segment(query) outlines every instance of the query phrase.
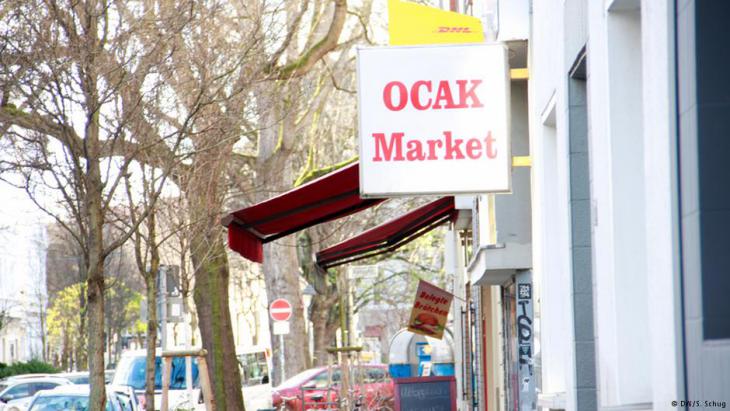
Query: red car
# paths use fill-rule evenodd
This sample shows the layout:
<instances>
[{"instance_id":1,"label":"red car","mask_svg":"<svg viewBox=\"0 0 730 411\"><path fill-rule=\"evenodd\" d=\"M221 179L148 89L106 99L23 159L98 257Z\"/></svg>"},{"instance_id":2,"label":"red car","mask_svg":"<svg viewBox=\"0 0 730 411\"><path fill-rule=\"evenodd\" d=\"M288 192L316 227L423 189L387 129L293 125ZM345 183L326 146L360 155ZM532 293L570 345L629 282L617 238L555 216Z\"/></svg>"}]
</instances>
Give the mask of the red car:
<instances>
[{"instance_id":1,"label":"red car","mask_svg":"<svg viewBox=\"0 0 730 411\"><path fill-rule=\"evenodd\" d=\"M323 367L306 370L288 379L272 391L273 406L278 410L297 411L304 411L312 409L334 409L339 396L339 383L341 379L341 370L336 366L328 372L327 367ZM387 367L383 365L368 365L353 368L350 385L353 389L353 397L360 399L363 410L387 410L392 408L394 389L393 382L388 373Z\"/></svg>"}]
</instances>

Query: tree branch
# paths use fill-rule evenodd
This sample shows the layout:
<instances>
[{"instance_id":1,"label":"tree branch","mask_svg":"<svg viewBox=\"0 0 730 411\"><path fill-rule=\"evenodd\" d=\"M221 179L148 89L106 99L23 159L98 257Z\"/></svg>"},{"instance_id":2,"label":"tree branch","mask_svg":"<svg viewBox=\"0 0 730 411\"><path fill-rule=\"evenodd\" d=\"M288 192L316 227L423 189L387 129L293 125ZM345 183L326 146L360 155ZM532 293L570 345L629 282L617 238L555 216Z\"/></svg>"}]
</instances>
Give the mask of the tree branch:
<instances>
[{"instance_id":1,"label":"tree branch","mask_svg":"<svg viewBox=\"0 0 730 411\"><path fill-rule=\"evenodd\" d=\"M335 5L332 22L327 33L324 38L302 54L298 59L282 67L273 67L268 70L272 78L282 80L300 77L305 74L325 55L336 48L347 16L347 0L333 0Z\"/></svg>"},{"instance_id":2,"label":"tree branch","mask_svg":"<svg viewBox=\"0 0 730 411\"><path fill-rule=\"evenodd\" d=\"M25 112L16 108L11 104L0 107L0 124L20 127L24 129L33 131L53 137L59 141L75 155L79 157L83 157L83 141L73 128L67 125L57 123L50 117L31 112Z\"/></svg>"}]
</instances>

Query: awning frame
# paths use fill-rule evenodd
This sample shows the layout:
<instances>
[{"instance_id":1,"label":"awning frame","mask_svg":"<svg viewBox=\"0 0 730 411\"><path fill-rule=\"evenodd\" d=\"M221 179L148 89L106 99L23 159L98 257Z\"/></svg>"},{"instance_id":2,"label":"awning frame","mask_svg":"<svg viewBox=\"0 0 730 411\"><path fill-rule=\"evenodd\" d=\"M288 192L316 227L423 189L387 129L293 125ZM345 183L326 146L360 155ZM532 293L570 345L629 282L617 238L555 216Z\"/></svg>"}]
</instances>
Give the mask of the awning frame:
<instances>
[{"instance_id":1,"label":"awning frame","mask_svg":"<svg viewBox=\"0 0 730 411\"><path fill-rule=\"evenodd\" d=\"M393 251L445 223L454 220L457 214L454 204L453 197L446 197L428 204L387 222L372 228L356 236L317 253L317 263L322 269L326 269L376 256ZM344 243L384 228L412 214L420 215L422 209L438 204L418 220L411 221L395 234L382 239L375 239L361 243L356 242L348 247L331 251L327 250L335 249ZM424 219L429 220L426 225L421 225Z\"/></svg>"}]
</instances>

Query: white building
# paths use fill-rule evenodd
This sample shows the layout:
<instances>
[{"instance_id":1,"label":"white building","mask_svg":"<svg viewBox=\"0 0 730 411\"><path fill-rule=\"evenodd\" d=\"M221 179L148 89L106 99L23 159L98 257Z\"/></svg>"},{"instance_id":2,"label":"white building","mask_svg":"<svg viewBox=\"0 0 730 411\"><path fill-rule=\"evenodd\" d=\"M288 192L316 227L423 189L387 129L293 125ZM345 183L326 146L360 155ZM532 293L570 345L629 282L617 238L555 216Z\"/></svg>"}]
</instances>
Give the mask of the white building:
<instances>
[{"instance_id":1,"label":"white building","mask_svg":"<svg viewBox=\"0 0 730 411\"><path fill-rule=\"evenodd\" d=\"M42 336L44 332L41 321L41 314L45 313L47 301L46 282L46 258L47 238L42 216L22 191L11 188L3 183L0 187L0 198L3 198L3 212L0 216L0 312L7 314L0 335L0 362L8 364L16 362L42 358Z\"/></svg>"},{"instance_id":2,"label":"white building","mask_svg":"<svg viewBox=\"0 0 730 411\"><path fill-rule=\"evenodd\" d=\"M512 134L514 155L530 156L531 168L513 168L513 194L481 196L473 200L472 243L452 240L470 256L460 267L467 289L461 296L470 298L478 308L471 324L476 333L459 332L475 359L466 358L457 374L474 371L475 387L459 408L496 410L553 409L583 410L706 409L725 408L730 402L730 274L727 234L730 224L726 161L730 154L730 86L724 76L730 57L726 43L730 35L730 3L720 1L670 0L494 0L474 3L473 14L484 18L489 40L516 40L502 38L527 26L527 83L512 82ZM531 342L523 345L518 295L521 276L531 276L534 318L529 318ZM511 41L512 63L519 63L520 43ZM523 346L530 349L529 359L521 364ZM524 375L535 377L525 384Z\"/></svg>"}]
</instances>

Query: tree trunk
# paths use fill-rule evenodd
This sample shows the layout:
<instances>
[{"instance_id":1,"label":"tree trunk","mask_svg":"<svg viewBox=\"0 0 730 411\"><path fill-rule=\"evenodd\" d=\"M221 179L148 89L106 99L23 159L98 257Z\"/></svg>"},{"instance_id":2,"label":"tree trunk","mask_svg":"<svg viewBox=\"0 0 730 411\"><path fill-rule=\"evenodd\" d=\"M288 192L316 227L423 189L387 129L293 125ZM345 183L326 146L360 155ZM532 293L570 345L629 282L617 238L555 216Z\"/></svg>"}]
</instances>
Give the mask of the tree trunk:
<instances>
[{"instance_id":1,"label":"tree trunk","mask_svg":"<svg viewBox=\"0 0 730 411\"><path fill-rule=\"evenodd\" d=\"M225 246L217 231L212 230L215 234L208 236L198 231L193 234L191 256L196 272L194 294L203 346L208 352L207 359L213 389L216 410L244 411L240 373L236 356L229 305L228 287L229 270Z\"/></svg>"},{"instance_id":2,"label":"tree trunk","mask_svg":"<svg viewBox=\"0 0 730 411\"><path fill-rule=\"evenodd\" d=\"M145 279L148 317L147 322L147 347L145 371L145 411L155 411L154 404L154 391L156 346L157 338L157 306L156 302L157 294L157 284L154 272L151 270L145 274Z\"/></svg>"},{"instance_id":3,"label":"tree trunk","mask_svg":"<svg viewBox=\"0 0 730 411\"><path fill-rule=\"evenodd\" d=\"M104 372L105 368L104 357L104 294L103 259L99 258L92 253L92 257L87 285L88 307L87 313L88 321L88 354L91 391L89 405L89 409L98 410L103 410L106 398Z\"/></svg>"},{"instance_id":4,"label":"tree trunk","mask_svg":"<svg viewBox=\"0 0 730 411\"><path fill-rule=\"evenodd\" d=\"M313 366L325 366L328 362L328 357L327 348L335 345L336 333L339 323L338 312L335 312L338 293L330 293L331 288L328 288L328 294L324 295L318 294L313 297L310 312L310 320L312 323L314 353Z\"/></svg>"},{"instance_id":5,"label":"tree trunk","mask_svg":"<svg viewBox=\"0 0 730 411\"><path fill-rule=\"evenodd\" d=\"M68 323L66 327L63 331L63 349L61 359L61 368L63 371L67 371L70 369L70 365L71 351L72 351L70 339L68 335L68 331L70 327L69 328Z\"/></svg>"},{"instance_id":6,"label":"tree trunk","mask_svg":"<svg viewBox=\"0 0 730 411\"><path fill-rule=\"evenodd\" d=\"M303 302L300 287L300 278L295 235L284 238L264 245L264 256L263 271L267 293L268 305L277 298L286 298L292 306L293 310L290 321L290 333L284 337L285 368L283 377L290 377L307 368L309 362L308 337L304 317ZM279 96L287 94L280 89L276 92L269 88L262 88L257 96L266 109L262 114L263 124L276 124L281 126L261 129L259 155L257 166L260 185L270 191L261 193L257 200L261 201L270 198L272 192L281 192L291 189L294 179L292 141L292 135L296 135L296 129L292 116L282 116L287 112L286 101ZM269 322L273 357L272 384L276 386L283 381L282 375L280 337L273 335L273 322Z\"/></svg>"},{"instance_id":7,"label":"tree trunk","mask_svg":"<svg viewBox=\"0 0 730 411\"><path fill-rule=\"evenodd\" d=\"M88 316L87 314L89 310L88 302L88 298L83 288L79 293L79 334L79 339L71 342L73 343L72 361L70 361L71 367L74 371L88 369L88 340L89 338L87 334L88 330ZM86 276L89 271L85 261L81 260L85 262L80 263L80 268Z\"/></svg>"},{"instance_id":8,"label":"tree trunk","mask_svg":"<svg viewBox=\"0 0 730 411\"><path fill-rule=\"evenodd\" d=\"M286 298L292 306L293 310L290 321L290 333L284 336L285 377L290 377L306 369L309 361L308 338L305 326L302 296L300 288L296 248L282 243L295 241L289 238L266 244L264 248L264 263L263 267L269 305L276 298ZM272 336L273 368L273 386L279 385L282 381L280 355L281 357L280 336L273 336L273 322L270 322L270 329Z\"/></svg>"},{"instance_id":9,"label":"tree trunk","mask_svg":"<svg viewBox=\"0 0 730 411\"><path fill-rule=\"evenodd\" d=\"M41 344L42 348L42 360L47 363L49 359L48 350L46 318L46 308L44 303L41 298L39 305L40 314L39 318L40 322Z\"/></svg>"},{"instance_id":10,"label":"tree trunk","mask_svg":"<svg viewBox=\"0 0 730 411\"><path fill-rule=\"evenodd\" d=\"M110 321L105 320L106 325L106 329L104 338L105 342L105 351L107 356L104 364L108 364L112 363L112 356L111 358L112 352L111 343L113 335L113 331L111 326L109 324Z\"/></svg>"},{"instance_id":11,"label":"tree trunk","mask_svg":"<svg viewBox=\"0 0 730 411\"><path fill-rule=\"evenodd\" d=\"M86 132L88 150L90 154L87 160L86 188L87 192L85 205L89 220L88 237L87 305L89 369L91 390L89 404L89 410L103 410L106 398L105 382L104 345L104 290L105 286L104 271L104 249L103 232L104 222L102 193L104 185L101 176L99 130L99 113L97 107L89 107L90 116ZM86 84L88 92L91 96L88 101L96 102L96 85L93 79L89 79Z\"/></svg>"},{"instance_id":12,"label":"tree trunk","mask_svg":"<svg viewBox=\"0 0 730 411\"><path fill-rule=\"evenodd\" d=\"M191 348L195 346L195 331L197 327L197 323L195 314L190 300L190 295L188 290L183 289L181 295L183 306L183 312L190 315L190 323L181 323L185 330L185 328L189 327L189 331L186 331L185 338L185 344L190 344Z\"/></svg>"}]
</instances>

